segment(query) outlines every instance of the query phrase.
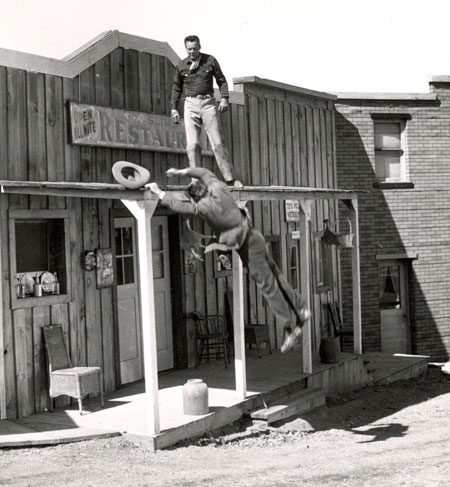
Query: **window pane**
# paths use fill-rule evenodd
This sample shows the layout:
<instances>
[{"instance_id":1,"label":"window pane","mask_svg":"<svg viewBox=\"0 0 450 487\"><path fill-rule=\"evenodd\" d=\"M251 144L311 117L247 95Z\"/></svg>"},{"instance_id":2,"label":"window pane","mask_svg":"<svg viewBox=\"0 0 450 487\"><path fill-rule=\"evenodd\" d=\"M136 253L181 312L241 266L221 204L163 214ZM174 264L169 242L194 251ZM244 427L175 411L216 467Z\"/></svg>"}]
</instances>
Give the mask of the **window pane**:
<instances>
[{"instance_id":1,"label":"window pane","mask_svg":"<svg viewBox=\"0 0 450 487\"><path fill-rule=\"evenodd\" d=\"M294 290L298 288L297 277L297 255L296 248L292 246L290 254L290 283Z\"/></svg>"},{"instance_id":2,"label":"window pane","mask_svg":"<svg viewBox=\"0 0 450 487\"><path fill-rule=\"evenodd\" d=\"M125 257L123 258L124 270L124 284L130 284L134 283L134 272L133 257Z\"/></svg>"},{"instance_id":3,"label":"window pane","mask_svg":"<svg viewBox=\"0 0 450 487\"><path fill-rule=\"evenodd\" d=\"M323 261L321 239L315 239L315 244L316 266L316 273L317 285L321 286L322 284L323 286Z\"/></svg>"},{"instance_id":4,"label":"window pane","mask_svg":"<svg viewBox=\"0 0 450 487\"><path fill-rule=\"evenodd\" d=\"M115 231L115 243L116 255L122 255L122 247L121 228L116 228Z\"/></svg>"},{"instance_id":5,"label":"window pane","mask_svg":"<svg viewBox=\"0 0 450 487\"><path fill-rule=\"evenodd\" d=\"M380 278L379 285L380 307L382 309L399 309L401 306L400 277L400 268L397 266L380 267Z\"/></svg>"},{"instance_id":6,"label":"window pane","mask_svg":"<svg viewBox=\"0 0 450 487\"><path fill-rule=\"evenodd\" d=\"M376 165L376 175L379 180L401 180L401 160L399 156L392 155L381 153L376 153L375 157Z\"/></svg>"},{"instance_id":7,"label":"window pane","mask_svg":"<svg viewBox=\"0 0 450 487\"><path fill-rule=\"evenodd\" d=\"M391 123L388 122L384 123L375 123L375 149L401 149L401 132L399 123Z\"/></svg>"},{"instance_id":8,"label":"window pane","mask_svg":"<svg viewBox=\"0 0 450 487\"><path fill-rule=\"evenodd\" d=\"M131 227L126 227L122 229L123 243L123 255L132 255L133 253L133 228Z\"/></svg>"},{"instance_id":9,"label":"window pane","mask_svg":"<svg viewBox=\"0 0 450 487\"><path fill-rule=\"evenodd\" d=\"M117 275L116 277L117 281L117 285L119 286L124 284L123 261L122 263L122 257L118 257L117 259L116 257L116 269Z\"/></svg>"}]
</instances>

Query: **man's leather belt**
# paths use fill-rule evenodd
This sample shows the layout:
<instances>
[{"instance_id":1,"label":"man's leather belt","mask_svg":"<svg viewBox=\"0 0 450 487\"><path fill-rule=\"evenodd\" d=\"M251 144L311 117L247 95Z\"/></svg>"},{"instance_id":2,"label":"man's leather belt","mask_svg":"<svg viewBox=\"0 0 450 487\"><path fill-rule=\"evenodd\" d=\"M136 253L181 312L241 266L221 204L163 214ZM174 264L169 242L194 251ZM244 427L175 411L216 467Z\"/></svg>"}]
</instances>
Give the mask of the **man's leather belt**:
<instances>
[{"instance_id":1,"label":"man's leather belt","mask_svg":"<svg viewBox=\"0 0 450 487\"><path fill-rule=\"evenodd\" d=\"M191 98L204 99L208 99L213 97L214 96L210 94L206 94L204 95L199 94L197 95L191 96L187 96L187 98Z\"/></svg>"}]
</instances>

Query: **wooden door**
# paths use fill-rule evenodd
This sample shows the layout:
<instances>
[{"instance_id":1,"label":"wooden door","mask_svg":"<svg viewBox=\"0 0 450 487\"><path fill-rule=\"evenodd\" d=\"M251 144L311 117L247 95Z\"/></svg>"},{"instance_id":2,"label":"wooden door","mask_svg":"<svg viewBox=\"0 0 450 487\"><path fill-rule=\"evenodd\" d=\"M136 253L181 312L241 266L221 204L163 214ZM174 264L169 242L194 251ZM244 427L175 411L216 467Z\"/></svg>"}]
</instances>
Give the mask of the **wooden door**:
<instances>
[{"instance_id":1,"label":"wooden door","mask_svg":"<svg viewBox=\"0 0 450 487\"><path fill-rule=\"evenodd\" d=\"M395 353L410 353L410 336L407 280L407 268L405 260L389 260L381 263L379 270L379 298L381 329L381 348L382 352Z\"/></svg>"},{"instance_id":2,"label":"wooden door","mask_svg":"<svg viewBox=\"0 0 450 487\"><path fill-rule=\"evenodd\" d=\"M152 246L153 272L155 303L156 333L158 361L158 370L160 371L172 368L174 363L173 350L172 316L169 248L168 221L167 216L152 217Z\"/></svg>"},{"instance_id":3,"label":"wooden door","mask_svg":"<svg viewBox=\"0 0 450 487\"><path fill-rule=\"evenodd\" d=\"M115 238L116 269L117 289L118 325L119 333L120 365L121 383L125 384L139 380L143 378L142 334L139 309L138 274L136 264L137 249L135 220L132 216L128 218L114 218Z\"/></svg>"},{"instance_id":4,"label":"wooden door","mask_svg":"<svg viewBox=\"0 0 450 487\"><path fill-rule=\"evenodd\" d=\"M143 379L144 375L142 343L142 329L139 308L138 269L136 231L135 218L115 218L114 222L115 232L115 244L117 279L117 296L121 383L124 384ZM152 237L156 326L158 354L158 371L166 370L173 367L173 347L171 297L168 225L167 217L152 217Z\"/></svg>"}]
</instances>

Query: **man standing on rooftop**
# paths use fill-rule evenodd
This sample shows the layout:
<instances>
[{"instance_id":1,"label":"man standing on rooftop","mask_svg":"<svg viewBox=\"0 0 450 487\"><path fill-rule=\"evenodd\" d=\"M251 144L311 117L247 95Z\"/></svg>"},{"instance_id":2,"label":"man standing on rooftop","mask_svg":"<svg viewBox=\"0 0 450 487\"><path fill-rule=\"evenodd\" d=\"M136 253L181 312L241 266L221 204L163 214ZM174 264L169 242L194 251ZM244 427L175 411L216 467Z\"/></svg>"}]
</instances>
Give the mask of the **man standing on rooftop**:
<instances>
[{"instance_id":1,"label":"man standing on rooftop","mask_svg":"<svg viewBox=\"0 0 450 487\"><path fill-rule=\"evenodd\" d=\"M218 166L227 185L242 188L242 183L234 179L231 158L225 145L217 111L224 112L228 110L229 104L229 94L227 82L218 62L213 56L200 52L201 46L198 36L192 35L185 38L184 42L188 57L184 59L177 65L172 87L171 106L171 118L177 124L180 118L178 108L183 90L185 90L184 116L187 146L187 151L190 167L201 167L201 149L200 139L202 126L204 127L212 147ZM221 100L217 108L214 95L213 80L215 79L220 91Z\"/></svg>"}]
</instances>

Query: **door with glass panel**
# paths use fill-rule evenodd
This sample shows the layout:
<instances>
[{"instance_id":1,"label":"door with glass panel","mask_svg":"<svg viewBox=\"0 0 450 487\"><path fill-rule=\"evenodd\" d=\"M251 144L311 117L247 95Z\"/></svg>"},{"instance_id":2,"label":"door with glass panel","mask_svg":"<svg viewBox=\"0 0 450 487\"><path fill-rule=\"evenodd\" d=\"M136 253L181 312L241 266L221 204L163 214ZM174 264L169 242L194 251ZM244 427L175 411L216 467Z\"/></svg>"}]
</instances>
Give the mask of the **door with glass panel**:
<instances>
[{"instance_id":1,"label":"door with glass panel","mask_svg":"<svg viewBox=\"0 0 450 487\"><path fill-rule=\"evenodd\" d=\"M115 243L116 267L118 320L121 384L125 384L142 379L144 374L141 338L142 334L139 309L138 273L137 264L137 249L135 219L131 218L115 218L114 222L115 232Z\"/></svg>"},{"instance_id":2,"label":"door with glass panel","mask_svg":"<svg viewBox=\"0 0 450 487\"><path fill-rule=\"evenodd\" d=\"M379 269L379 297L381 336L381 351L391 353L410 353L410 331L407 280L407 268L406 261L402 260L388 260L381 261Z\"/></svg>"},{"instance_id":3,"label":"door with glass panel","mask_svg":"<svg viewBox=\"0 0 450 487\"><path fill-rule=\"evenodd\" d=\"M142 379L144 375L142 343L142 328L140 316L138 278L137 238L135 219L131 218L115 218L114 222L115 230L115 244L117 276L117 293L121 383L124 384ZM159 371L166 370L173 367L173 345L169 248L168 225L167 217L152 217L152 258L153 264L156 330L158 366Z\"/></svg>"}]
</instances>

